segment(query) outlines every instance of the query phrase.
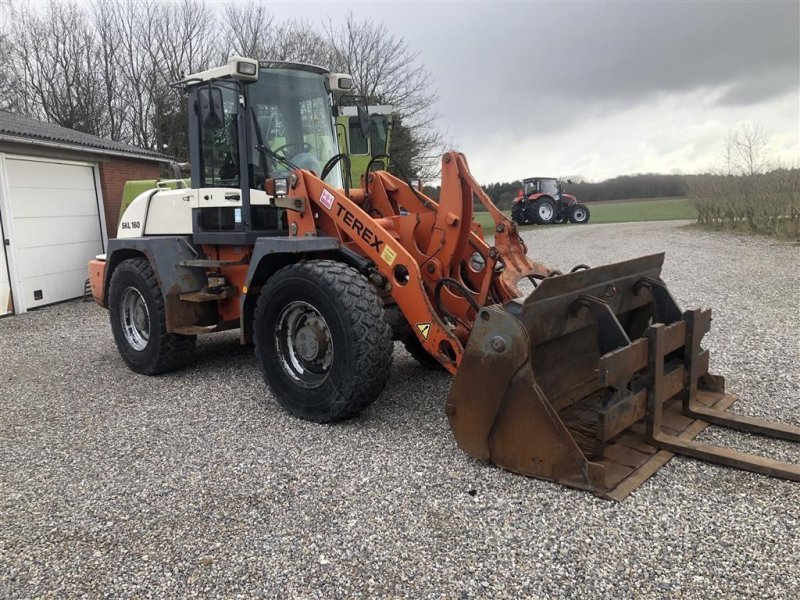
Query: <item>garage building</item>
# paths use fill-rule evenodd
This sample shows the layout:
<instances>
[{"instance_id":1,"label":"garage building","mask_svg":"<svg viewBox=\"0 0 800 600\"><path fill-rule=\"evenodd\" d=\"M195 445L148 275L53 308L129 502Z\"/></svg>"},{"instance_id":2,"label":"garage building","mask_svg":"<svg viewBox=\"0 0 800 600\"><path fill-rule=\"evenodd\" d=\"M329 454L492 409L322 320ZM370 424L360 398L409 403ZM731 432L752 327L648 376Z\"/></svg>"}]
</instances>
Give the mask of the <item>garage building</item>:
<instances>
[{"instance_id":1,"label":"garage building","mask_svg":"<svg viewBox=\"0 0 800 600\"><path fill-rule=\"evenodd\" d=\"M104 252L108 238L115 237L124 185L127 180L158 179L162 163L170 162L169 156L6 112L0 111L0 267L0 315L23 313L30 309L82 296L87 275L87 260Z\"/></svg>"}]
</instances>

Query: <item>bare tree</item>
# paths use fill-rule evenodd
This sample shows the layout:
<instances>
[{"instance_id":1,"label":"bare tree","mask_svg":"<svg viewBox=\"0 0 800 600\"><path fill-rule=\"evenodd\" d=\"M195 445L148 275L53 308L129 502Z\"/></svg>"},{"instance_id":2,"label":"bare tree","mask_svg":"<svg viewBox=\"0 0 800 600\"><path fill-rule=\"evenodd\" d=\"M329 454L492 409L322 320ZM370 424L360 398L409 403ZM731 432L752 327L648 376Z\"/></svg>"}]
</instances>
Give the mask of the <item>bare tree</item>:
<instances>
[{"instance_id":1,"label":"bare tree","mask_svg":"<svg viewBox=\"0 0 800 600\"><path fill-rule=\"evenodd\" d=\"M228 40L228 49L230 53L261 60L265 60L272 57L274 38L268 33L274 30L273 24L274 18L268 11L265 4L247 3L228 4L224 10L222 39ZM226 59L228 55L223 55L221 59Z\"/></svg>"},{"instance_id":2,"label":"bare tree","mask_svg":"<svg viewBox=\"0 0 800 600\"><path fill-rule=\"evenodd\" d=\"M20 13L11 41L17 51L14 62L16 75L20 80L18 104L23 112L36 115L64 126L99 135L108 134L108 114L103 98L100 63L100 57L91 27L83 11L76 4L51 2L44 14L40 16L32 11Z\"/></svg>"},{"instance_id":3,"label":"bare tree","mask_svg":"<svg viewBox=\"0 0 800 600\"><path fill-rule=\"evenodd\" d=\"M281 23L277 28L277 34L273 44L271 57L276 60L298 62L328 67L331 55L331 50L327 40L309 21L291 19Z\"/></svg>"},{"instance_id":4,"label":"bare tree","mask_svg":"<svg viewBox=\"0 0 800 600\"><path fill-rule=\"evenodd\" d=\"M186 158L186 98L168 86L186 73L202 70L234 53L263 60L269 59L317 64L354 75L355 92L372 104L392 104L395 109L393 154L406 173L430 178L438 169L438 158L443 146L435 109L437 98L432 89L431 76L404 39L391 34L384 24L357 20L351 13L343 24L319 28L304 19L277 22L265 4L231 4L225 7L222 22L214 18L204 0L182 0L171 3L154 0L97 0L86 8L78 4L53 0L46 7L24 11L15 18L15 29L0 39L0 82L8 92L3 95L0 106L67 126Z\"/></svg>"},{"instance_id":5,"label":"bare tree","mask_svg":"<svg viewBox=\"0 0 800 600\"><path fill-rule=\"evenodd\" d=\"M156 53L161 67L159 71L163 84L168 84L180 79L183 75L208 68L217 57L219 41L216 34L216 24L206 4L197 0L184 0L173 4L161 5L160 18L156 26L156 36L159 41Z\"/></svg>"},{"instance_id":6,"label":"bare tree","mask_svg":"<svg viewBox=\"0 0 800 600\"><path fill-rule=\"evenodd\" d=\"M153 99L157 87L161 84L160 72L162 68L158 60L161 41L157 35L160 28L160 19L163 18L162 5L153 0L133 0L123 3L111 3L110 35L116 40L117 48L115 63L120 83L119 92L126 107L124 112L125 124L129 132L129 142L141 147L154 149L156 145L155 126L154 128L155 110Z\"/></svg>"},{"instance_id":7,"label":"bare tree","mask_svg":"<svg viewBox=\"0 0 800 600\"><path fill-rule=\"evenodd\" d=\"M706 226L767 234L797 240L800 235L800 167L783 168L769 153L769 135L761 125L745 124L738 130L729 132L722 156L726 168L722 172L693 176L689 180L689 194L698 212L698 223Z\"/></svg>"},{"instance_id":8,"label":"bare tree","mask_svg":"<svg viewBox=\"0 0 800 600\"><path fill-rule=\"evenodd\" d=\"M12 46L6 33L3 30L0 34L0 57L4 57L0 61L0 89L6 90L4 94L0 94L0 110L14 110L15 106L16 90L14 73L11 62L12 52Z\"/></svg>"},{"instance_id":9,"label":"bare tree","mask_svg":"<svg viewBox=\"0 0 800 600\"><path fill-rule=\"evenodd\" d=\"M187 153L185 100L180 93L170 88L169 84L181 78L183 74L207 68L217 53L214 21L206 5L199 0L186 0L173 4L166 4L152 0L133 0L127 3L118 3L111 0L101 0L92 7L93 23L102 61L105 100L108 108L111 136L136 145L159 150L183 159Z\"/></svg>"},{"instance_id":10,"label":"bare tree","mask_svg":"<svg viewBox=\"0 0 800 600\"><path fill-rule=\"evenodd\" d=\"M199 0L183 0L175 4L161 6L161 15L156 30L156 36L161 41L155 54L157 78L152 94L155 145L159 150L177 158L181 161L188 160L187 115L186 99L182 92L169 86L187 74L204 70L210 67L218 54L218 40L216 34L216 24L206 5Z\"/></svg>"},{"instance_id":11,"label":"bare tree","mask_svg":"<svg viewBox=\"0 0 800 600\"><path fill-rule=\"evenodd\" d=\"M407 174L433 178L439 169L438 157L443 149L443 135L438 126L439 114L434 110L439 98L434 91L431 73L419 62L418 54L412 50L404 39L391 33L385 25L366 19L358 22L351 12L341 26L335 26L330 23L325 28L331 48L331 68L351 74L354 79L354 91L371 104L391 104L395 110L395 130L392 138L401 145L393 144L393 156Z\"/></svg>"},{"instance_id":12,"label":"bare tree","mask_svg":"<svg viewBox=\"0 0 800 600\"><path fill-rule=\"evenodd\" d=\"M770 137L761 124L743 124L739 130L729 132L724 155L728 175L738 174L751 176L765 172L774 166L767 153Z\"/></svg>"},{"instance_id":13,"label":"bare tree","mask_svg":"<svg viewBox=\"0 0 800 600\"><path fill-rule=\"evenodd\" d=\"M309 21L292 19L278 22L264 4L228 4L224 11L223 39L228 40L226 59L229 54L236 54L260 60L269 60L301 62L326 66L330 53L327 40Z\"/></svg>"},{"instance_id":14,"label":"bare tree","mask_svg":"<svg viewBox=\"0 0 800 600\"><path fill-rule=\"evenodd\" d=\"M19 36L14 35L11 25L17 18L17 14L11 1L4 4L0 2L0 83L4 92L0 96L0 110L6 110L22 114L31 114L32 99L26 91L23 78L24 72L24 65L18 58L20 54L15 44Z\"/></svg>"},{"instance_id":15,"label":"bare tree","mask_svg":"<svg viewBox=\"0 0 800 600\"><path fill-rule=\"evenodd\" d=\"M127 140L130 133L124 118L126 103L121 92L122 82L117 68L120 57L119 48L114 21L115 10L112 0L100 0L93 5L92 19L98 47L100 66L102 73L103 98L108 117L108 136L115 140Z\"/></svg>"}]
</instances>

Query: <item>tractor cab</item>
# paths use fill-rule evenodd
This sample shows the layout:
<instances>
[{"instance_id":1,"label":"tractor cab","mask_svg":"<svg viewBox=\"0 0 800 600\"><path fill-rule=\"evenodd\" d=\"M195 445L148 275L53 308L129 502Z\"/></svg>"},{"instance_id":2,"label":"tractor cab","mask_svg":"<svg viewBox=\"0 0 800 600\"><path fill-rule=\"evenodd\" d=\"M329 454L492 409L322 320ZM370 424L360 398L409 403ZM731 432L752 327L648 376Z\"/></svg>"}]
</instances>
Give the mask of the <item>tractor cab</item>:
<instances>
[{"instance_id":1,"label":"tractor cab","mask_svg":"<svg viewBox=\"0 0 800 600\"><path fill-rule=\"evenodd\" d=\"M523 180L523 196L528 197L534 194L545 194L551 197L555 200L560 200L563 191L560 179L552 178L530 178Z\"/></svg>"}]
</instances>

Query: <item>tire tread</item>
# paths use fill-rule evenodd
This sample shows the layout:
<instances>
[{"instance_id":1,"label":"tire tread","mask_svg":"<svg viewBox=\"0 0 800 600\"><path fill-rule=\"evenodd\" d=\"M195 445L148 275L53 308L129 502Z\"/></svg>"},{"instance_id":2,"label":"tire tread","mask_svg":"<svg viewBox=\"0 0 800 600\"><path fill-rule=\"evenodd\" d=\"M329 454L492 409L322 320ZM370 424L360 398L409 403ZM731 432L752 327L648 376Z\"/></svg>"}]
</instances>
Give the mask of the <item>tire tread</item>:
<instances>
[{"instance_id":1,"label":"tire tread","mask_svg":"<svg viewBox=\"0 0 800 600\"><path fill-rule=\"evenodd\" d=\"M196 336L167 333L164 298L154 272L147 258L134 258L123 261L115 270L112 276L109 289L114 289L116 279L128 268L137 273L143 278L151 293L155 303L156 315L151 317L151 325L159 328L158 344L156 352L156 358L143 368L136 371L149 375L157 375L177 370L182 368L192 361L196 342ZM110 319L118 318L116 308L109 307Z\"/></svg>"},{"instance_id":2,"label":"tire tread","mask_svg":"<svg viewBox=\"0 0 800 600\"><path fill-rule=\"evenodd\" d=\"M352 378L347 385L336 389L335 395L330 404L330 412L325 414L312 413L279 397L278 401L292 413L304 419L319 422L332 422L351 418L374 402L384 390L391 370L393 345L391 328L385 320L383 304L373 285L355 269L341 262L317 259L300 261L285 267L274 274L264 287L256 305L254 324L254 339L258 341L269 298L269 286L285 278L297 277L314 280L320 285L335 292L346 309L343 320L355 332L356 354L353 358ZM262 346L257 341L255 350L262 373L268 385Z\"/></svg>"}]
</instances>

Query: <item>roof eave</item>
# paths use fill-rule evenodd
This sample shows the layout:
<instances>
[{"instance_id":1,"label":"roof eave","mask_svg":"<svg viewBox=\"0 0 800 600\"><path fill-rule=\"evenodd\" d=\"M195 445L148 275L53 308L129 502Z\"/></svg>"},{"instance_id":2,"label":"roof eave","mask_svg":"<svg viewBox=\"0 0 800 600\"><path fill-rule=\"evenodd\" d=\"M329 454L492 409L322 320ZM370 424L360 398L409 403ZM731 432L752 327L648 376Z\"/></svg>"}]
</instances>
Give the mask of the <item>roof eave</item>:
<instances>
[{"instance_id":1,"label":"roof eave","mask_svg":"<svg viewBox=\"0 0 800 600\"><path fill-rule=\"evenodd\" d=\"M165 156L142 154L117 150L106 149L97 147L50 140L13 135L5 133L0 133L0 141L4 142L25 144L86 153L106 155L166 164L174 163L174 159Z\"/></svg>"}]
</instances>

